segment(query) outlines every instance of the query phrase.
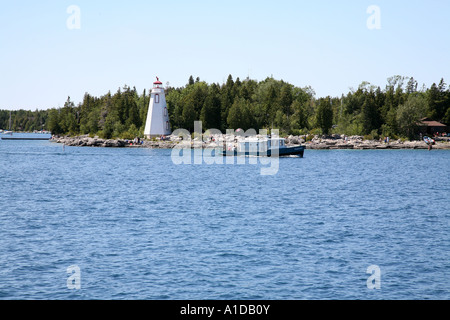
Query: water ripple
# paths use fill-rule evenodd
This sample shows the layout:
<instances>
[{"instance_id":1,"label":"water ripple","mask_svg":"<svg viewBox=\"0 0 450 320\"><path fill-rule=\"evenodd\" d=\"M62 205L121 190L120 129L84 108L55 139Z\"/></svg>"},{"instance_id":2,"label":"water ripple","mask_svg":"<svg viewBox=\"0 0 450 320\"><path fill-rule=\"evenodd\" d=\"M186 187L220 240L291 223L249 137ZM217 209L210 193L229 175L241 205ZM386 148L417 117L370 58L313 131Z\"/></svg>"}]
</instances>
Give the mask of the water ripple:
<instances>
[{"instance_id":1,"label":"water ripple","mask_svg":"<svg viewBox=\"0 0 450 320\"><path fill-rule=\"evenodd\" d=\"M8 144L1 142L0 147L0 185L4 186L0 200L0 299L449 299L450 292L445 284L450 275L450 251L448 185L450 155L448 151L429 152L417 150L342 151L328 152L309 150L303 159L282 158L277 176L261 177L257 166L174 166L167 150L67 148L63 154L57 145L42 142ZM367 267L378 264L382 272L382 291L367 290ZM67 289L67 266L80 266L82 290L74 291ZM423 171L423 162L428 164L427 170Z\"/></svg>"}]
</instances>

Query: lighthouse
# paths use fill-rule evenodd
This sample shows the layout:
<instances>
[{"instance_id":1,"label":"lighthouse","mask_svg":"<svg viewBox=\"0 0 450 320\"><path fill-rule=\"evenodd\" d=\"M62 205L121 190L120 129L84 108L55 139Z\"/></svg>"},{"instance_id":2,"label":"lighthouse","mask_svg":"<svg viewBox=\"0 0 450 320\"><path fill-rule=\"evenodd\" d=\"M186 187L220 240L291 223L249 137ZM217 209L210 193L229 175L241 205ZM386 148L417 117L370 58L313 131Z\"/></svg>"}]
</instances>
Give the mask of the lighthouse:
<instances>
[{"instance_id":1,"label":"lighthouse","mask_svg":"<svg viewBox=\"0 0 450 320\"><path fill-rule=\"evenodd\" d=\"M171 134L168 111L165 97L165 93L162 83L157 76L157 81L153 83L153 88L151 91L151 96L149 106L144 134L148 138L159 137L163 135L164 136Z\"/></svg>"}]
</instances>

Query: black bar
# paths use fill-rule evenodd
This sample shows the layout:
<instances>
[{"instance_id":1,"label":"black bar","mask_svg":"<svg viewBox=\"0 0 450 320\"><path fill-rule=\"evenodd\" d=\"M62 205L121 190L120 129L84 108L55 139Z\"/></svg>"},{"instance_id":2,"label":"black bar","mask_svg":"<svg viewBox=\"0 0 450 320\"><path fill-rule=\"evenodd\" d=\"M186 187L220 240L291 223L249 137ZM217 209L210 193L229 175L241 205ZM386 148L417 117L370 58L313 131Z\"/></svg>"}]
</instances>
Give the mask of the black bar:
<instances>
[{"instance_id":1,"label":"black bar","mask_svg":"<svg viewBox=\"0 0 450 320\"><path fill-rule=\"evenodd\" d=\"M336 300L328 301L323 300L311 301L272 301L268 300L258 301L188 301L184 300L178 301L118 301L114 300L108 301L102 301L0 301L3 312L7 312L9 307L15 313L16 317L31 310L35 313L65 315L69 314L76 317L78 314L85 315L87 310L91 316L98 312L102 319L108 316L116 317L120 314L130 317L141 314L143 319L186 319L190 320L205 319L321 319L336 318L342 316L346 319L353 316L358 319L374 316L383 320L387 316L395 317L396 312L403 318L417 316L422 310L431 318L441 315L439 307L444 311L444 301L340 301ZM30 304L27 306L21 306L21 304Z\"/></svg>"}]
</instances>

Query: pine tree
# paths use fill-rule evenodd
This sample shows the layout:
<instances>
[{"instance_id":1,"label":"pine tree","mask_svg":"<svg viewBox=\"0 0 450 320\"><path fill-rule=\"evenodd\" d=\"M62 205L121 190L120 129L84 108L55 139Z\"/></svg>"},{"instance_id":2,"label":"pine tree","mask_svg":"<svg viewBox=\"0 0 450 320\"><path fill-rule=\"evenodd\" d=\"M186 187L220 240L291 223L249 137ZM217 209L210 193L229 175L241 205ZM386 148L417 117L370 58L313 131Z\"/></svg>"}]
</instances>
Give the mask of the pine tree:
<instances>
[{"instance_id":1,"label":"pine tree","mask_svg":"<svg viewBox=\"0 0 450 320\"><path fill-rule=\"evenodd\" d=\"M378 129L379 117L376 104L374 92L370 92L367 96L361 110L361 119L363 127L363 134L370 134L373 130Z\"/></svg>"},{"instance_id":2,"label":"pine tree","mask_svg":"<svg viewBox=\"0 0 450 320\"><path fill-rule=\"evenodd\" d=\"M301 103L297 100L296 100L291 104L291 109L292 115L290 119L290 125L292 129L302 129L307 128L307 116L304 108Z\"/></svg>"},{"instance_id":3,"label":"pine tree","mask_svg":"<svg viewBox=\"0 0 450 320\"><path fill-rule=\"evenodd\" d=\"M219 97L218 87L214 84L210 88L209 94L206 98L202 109L200 118L203 123L203 127L206 129L221 129L221 105Z\"/></svg>"},{"instance_id":4,"label":"pine tree","mask_svg":"<svg viewBox=\"0 0 450 320\"><path fill-rule=\"evenodd\" d=\"M195 104L192 98L188 99L184 102L184 106L182 111L183 127L185 129L191 132L195 131L194 130L194 122L198 120L199 120L199 118L195 110Z\"/></svg>"},{"instance_id":5,"label":"pine tree","mask_svg":"<svg viewBox=\"0 0 450 320\"><path fill-rule=\"evenodd\" d=\"M282 111L285 115L289 116L291 113L291 106L293 102L293 98L292 89L290 85L286 84L281 89L280 95L280 99L279 103L282 109Z\"/></svg>"},{"instance_id":6,"label":"pine tree","mask_svg":"<svg viewBox=\"0 0 450 320\"><path fill-rule=\"evenodd\" d=\"M188 82L188 86L193 85L195 82L193 77L192 74L189 78Z\"/></svg>"},{"instance_id":7,"label":"pine tree","mask_svg":"<svg viewBox=\"0 0 450 320\"><path fill-rule=\"evenodd\" d=\"M51 109L48 114L48 117L47 130L49 130L52 134L57 135L62 134L63 132L60 126L59 118L59 114L58 110L54 109Z\"/></svg>"},{"instance_id":8,"label":"pine tree","mask_svg":"<svg viewBox=\"0 0 450 320\"><path fill-rule=\"evenodd\" d=\"M436 84L434 82L427 92L427 99L428 105L427 116L432 119L437 117L438 111L438 106L440 98L440 93L438 88Z\"/></svg>"},{"instance_id":9,"label":"pine tree","mask_svg":"<svg viewBox=\"0 0 450 320\"><path fill-rule=\"evenodd\" d=\"M330 101L331 97L329 97L325 98L319 99L319 104L317 109L316 122L317 127L318 127L322 130L323 134L327 135L332 127L333 123L332 124L333 118L333 112L332 107Z\"/></svg>"},{"instance_id":10,"label":"pine tree","mask_svg":"<svg viewBox=\"0 0 450 320\"><path fill-rule=\"evenodd\" d=\"M229 128L236 129L234 130L241 128L242 126L242 119L243 117L241 105L239 100L236 100L233 104L229 111L227 119L228 124Z\"/></svg>"},{"instance_id":11,"label":"pine tree","mask_svg":"<svg viewBox=\"0 0 450 320\"><path fill-rule=\"evenodd\" d=\"M406 89L407 94L409 94L417 92L418 83L417 82L412 76L408 81Z\"/></svg>"}]
</instances>

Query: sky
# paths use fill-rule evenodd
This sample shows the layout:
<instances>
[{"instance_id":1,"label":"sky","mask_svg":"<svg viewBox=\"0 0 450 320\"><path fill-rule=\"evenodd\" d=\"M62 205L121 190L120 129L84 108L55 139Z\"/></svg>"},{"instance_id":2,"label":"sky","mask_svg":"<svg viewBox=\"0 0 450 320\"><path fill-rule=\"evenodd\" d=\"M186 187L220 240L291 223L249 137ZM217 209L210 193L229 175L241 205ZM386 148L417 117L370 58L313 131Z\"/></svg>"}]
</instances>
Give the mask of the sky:
<instances>
[{"instance_id":1,"label":"sky","mask_svg":"<svg viewBox=\"0 0 450 320\"><path fill-rule=\"evenodd\" d=\"M209 83L224 83L230 73L236 79L250 78L259 81L271 76L299 87L312 86L317 97L340 96L365 81L384 89L389 77L396 75L415 78L421 86L429 87L443 78L450 83L450 0L402 0L386 1L382 0L300 1L232 0L226 1L200 0L132 1L60 0L48 1L2 0L0 4L0 109L22 109L31 110L63 107L68 95L75 104L81 103L85 92L99 97L126 85L134 87L140 92L151 87L157 75L162 82L174 87L184 87L191 75Z\"/></svg>"}]
</instances>

